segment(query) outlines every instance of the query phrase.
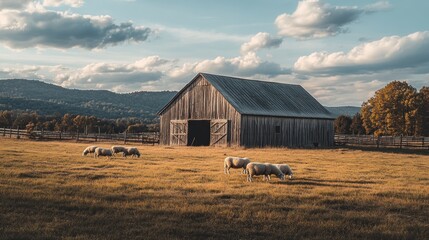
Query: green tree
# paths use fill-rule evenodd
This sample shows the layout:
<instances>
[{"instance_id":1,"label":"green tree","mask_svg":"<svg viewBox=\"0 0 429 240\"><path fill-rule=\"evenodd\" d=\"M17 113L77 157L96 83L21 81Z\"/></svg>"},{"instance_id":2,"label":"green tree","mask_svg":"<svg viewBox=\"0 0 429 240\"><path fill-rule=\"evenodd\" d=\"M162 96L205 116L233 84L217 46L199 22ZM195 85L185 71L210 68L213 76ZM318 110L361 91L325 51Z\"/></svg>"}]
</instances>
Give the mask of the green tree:
<instances>
[{"instance_id":1,"label":"green tree","mask_svg":"<svg viewBox=\"0 0 429 240\"><path fill-rule=\"evenodd\" d=\"M351 133L350 128L352 121L352 120L349 116L341 115L335 119L334 124L335 133L340 134L349 134Z\"/></svg>"}]
</instances>

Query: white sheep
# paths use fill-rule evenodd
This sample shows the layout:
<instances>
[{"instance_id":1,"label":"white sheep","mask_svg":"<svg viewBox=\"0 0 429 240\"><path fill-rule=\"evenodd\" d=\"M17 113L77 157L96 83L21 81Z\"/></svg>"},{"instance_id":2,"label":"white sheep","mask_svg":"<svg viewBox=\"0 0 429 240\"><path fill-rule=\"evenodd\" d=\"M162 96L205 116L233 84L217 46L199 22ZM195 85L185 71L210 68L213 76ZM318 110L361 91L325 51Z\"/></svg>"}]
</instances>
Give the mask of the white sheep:
<instances>
[{"instance_id":1,"label":"white sheep","mask_svg":"<svg viewBox=\"0 0 429 240\"><path fill-rule=\"evenodd\" d=\"M89 153L94 153L96 148L99 146L89 146L83 151L82 156L85 156Z\"/></svg>"},{"instance_id":2,"label":"white sheep","mask_svg":"<svg viewBox=\"0 0 429 240\"><path fill-rule=\"evenodd\" d=\"M116 153L123 152L126 150L126 147L120 146L112 146L111 149L113 154L115 155Z\"/></svg>"},{"instance_id":3,"label":"white sheep","mask_svg":"<svg viewBox=\"0 0 429 240\"><path fill-rule=\"evenodd\" d=\"M253 180L253 176L258 175L264 175L263 180L270 180L269 175L274 174L280 179L283 181L285 177L285 176L278 167L274 166L273 164L267 163L249 163L246 168L247 172L247 181L252 182Z\"/></svg>"},{"instance_id":4,"label":"white sheep","mask_svg":"<svg viewBox=\"0 0 429 240\"><path fill-rule=\"evenodd\" d=\"M289 176L289 179L292 179L293 175L293 171L292 170L289 166L290 165L284 164L273 164L276 166L280 169L282 173Z\"/></svg>"},{"instance_id":5,"label":"white sheep","mask_svg":"<svg viewBox=\"0 0 429 240\"><path fill-rule=\"evenodd\" d=\"M135 157L140 157L140 153L138 149L134 147L129 147L131 148L126 148L123 152L123 156L125 157L131 155L132 157L137 156Z\"/></svg>"},{"instance_id":6,"label":"white sheep","mask_svg":"<svg viewBox=\"0 0 429 240\"><path fill-rule=\"evenodd\" d=\"M105 157L110 158L113 154L112 150L108 148L101 148L99 147L95 149L94 158L96 158L100 156L107 156Z\"/></svg>"},{"instance_id":7,"label":"white sheep","mask_svg":"<svg viewBox=\"0 0 429 240\"><path fill-rule=\"evenodd\" d=\"M250 163L250 159L249 158L231 157L226 157L224 160L224 173L226 174L230 174L230 168L243 168L243 173L246 173L246 166Z\"/></svg>"}]
</instances>

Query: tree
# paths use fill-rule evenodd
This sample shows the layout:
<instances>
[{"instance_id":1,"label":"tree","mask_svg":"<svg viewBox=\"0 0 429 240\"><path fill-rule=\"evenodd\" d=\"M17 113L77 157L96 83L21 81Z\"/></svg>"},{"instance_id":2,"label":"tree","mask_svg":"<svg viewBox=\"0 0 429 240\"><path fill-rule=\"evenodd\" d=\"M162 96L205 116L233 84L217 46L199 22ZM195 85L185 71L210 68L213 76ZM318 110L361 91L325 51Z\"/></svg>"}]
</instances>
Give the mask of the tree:
<instances>
[{"instance_id":1,"label":"tree","mask_svg":"<svg viewBox=\"0 0 429 240\"><path fill-rule=\"evenodd\" d=\"M335 133L340 134L349 134L351 133L350 128L352 121L352 120L349 116L341 115L335 119L334 124Z\"/></svg>"},{"instance_id":2,"label":"tree","mask_svg":"<svg viewBox=\"0 0 429 240\"><path fill-rule=\"evenodd\" d=\"M416 89L404 82L397 81L393 81L381 89L376 92L374 97L363 103L361 111L363 125L365 128L367 134L373 133L376 135L415 135L417 123L418 121L419 99Z\"/></svg>"},{"instance_id":3,"label":"tree","mask_svg":"<svg viewBox=\"0 0 429 240\"><path fill-rule=\"evenodd\" d=\"M365 134L365 128L363 127L363 123L361 114L360 113L356 113L352 119L352 122L350 127L351 133L356 134Z\"/></svg>"},{"instance_id":4,"label":"tree","mask_svg":"<svg viewBox=\"0 0 429 240\"><path fill-rule=\"evenodd\" d=\"M3 127L8 128L12 126L14 120L13 119L13 112L11 111L2 111L4 112L0 112L0 127Z\"/></svg>"},{"instance_id":5,"label":"tree","mask_svg":"<svg viewBox=\"0 0 429 240\"><path fill-rule=\"evenodd\" d=\"M424 136L429 136L429 87L424 86L420 89L419 94L421 102L419 113L418 125L417 127L419 135Z\"/></svg>"}]
</instances>

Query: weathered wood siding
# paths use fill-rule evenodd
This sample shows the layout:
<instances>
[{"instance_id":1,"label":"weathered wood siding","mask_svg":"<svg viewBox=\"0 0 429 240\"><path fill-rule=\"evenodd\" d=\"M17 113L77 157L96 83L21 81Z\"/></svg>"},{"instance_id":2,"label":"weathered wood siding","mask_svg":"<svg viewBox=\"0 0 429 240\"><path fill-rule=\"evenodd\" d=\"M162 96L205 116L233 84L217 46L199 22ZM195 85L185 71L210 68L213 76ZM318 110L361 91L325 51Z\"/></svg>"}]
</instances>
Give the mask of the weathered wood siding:
<instances>
[{"instance_id":1,"label":"weathered wood siding","mask_svg":"<svg viewBox=\"0 0 429 240\"><path fill-rule=\"evenodd\" d=\"M160 117L160 143L166 145L170 145L170 120L201 120L224 119L228 119L230 140L229 145L240 145L240 135L239 131L241 122L240 115L221 94L218 90L213 87L208 81L201 77L200 77L185 90L163 113Z\"/></svg>"},{"instance_id":2,"label":"weathered wood siding","mask_svg":"<svg viewBox=\"0 0 429 240\"><path fill-rule=\"evenodd\" d=\"M289 147L310 147L317 142L319 147L330 147L334 145L334 133L333 120L325 119L314 119L292 118L271 117L263 116L254 116L242 115L241 132L241 145L248 147L262 147L267 146L278 147L282 146ZM280 133L276 133L276 126L279 126Z\"/></svg>"}]
</instances>

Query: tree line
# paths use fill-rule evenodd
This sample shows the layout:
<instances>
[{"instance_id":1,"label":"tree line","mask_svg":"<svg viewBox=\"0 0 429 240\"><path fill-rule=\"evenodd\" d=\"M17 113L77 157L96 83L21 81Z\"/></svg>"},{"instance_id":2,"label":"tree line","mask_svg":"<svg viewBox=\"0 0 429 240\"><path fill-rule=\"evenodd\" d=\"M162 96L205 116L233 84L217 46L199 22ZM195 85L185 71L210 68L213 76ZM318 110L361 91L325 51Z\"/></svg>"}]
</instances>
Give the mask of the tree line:
<instances>
[{"instance_id":1,"label":"tree line","mask_svg":"<svg viewBox=\"0 0 429 240\"><path fill-rule=\"evenodd\" d=\"M105 133L110 134L127 132L131 133L146 132L155 132L159 131L159 123L147 122L138 118L122 118L113 120L111 119L102 119L95 116L91 116L72 114L67 113L63 115L58 114L52 115L41 115L36 112L31 112L11 110L7 110L3 111L0 111L0 127L3 128L25 129L29 132L36 130L58 131L65 132L95 133Z\"/></svg>"},{"instance_id":2,"label":"tree line","mask_svg":"<svg viewBox=\"0 0 429 240\"><path fill-rule=\"evenodd\" d=\"M384 135L395 136L429 136L429 87L424 86L418 91L406 82L397 81L393 81L380 90L376 91L375 95L363 103L360 112L352 117L342 115L336 118L334 124L336 134L363 134L380 136Z\"/></svg>"}]
</instances>

